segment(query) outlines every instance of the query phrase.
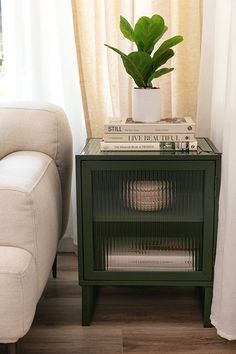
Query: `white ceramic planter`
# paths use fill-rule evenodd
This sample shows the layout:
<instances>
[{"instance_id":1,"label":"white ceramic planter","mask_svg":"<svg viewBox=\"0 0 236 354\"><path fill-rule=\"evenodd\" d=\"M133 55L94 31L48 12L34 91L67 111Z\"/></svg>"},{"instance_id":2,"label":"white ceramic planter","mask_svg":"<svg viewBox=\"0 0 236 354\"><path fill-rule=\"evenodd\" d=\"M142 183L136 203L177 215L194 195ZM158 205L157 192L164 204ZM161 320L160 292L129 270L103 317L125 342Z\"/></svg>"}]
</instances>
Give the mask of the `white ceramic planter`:
<instances>
[{"instance_id":1,"label":"white ceramic planter","mask_svg":"<svg viewBox=\"0 0 236 354\"><path fill-rule=\"evenodd\" d=\"M160 121L161 117L161 90L158 88L133 88L132 107L132 117L135 122L146 122L144 123Z\"/></svg>"}]
</instances>

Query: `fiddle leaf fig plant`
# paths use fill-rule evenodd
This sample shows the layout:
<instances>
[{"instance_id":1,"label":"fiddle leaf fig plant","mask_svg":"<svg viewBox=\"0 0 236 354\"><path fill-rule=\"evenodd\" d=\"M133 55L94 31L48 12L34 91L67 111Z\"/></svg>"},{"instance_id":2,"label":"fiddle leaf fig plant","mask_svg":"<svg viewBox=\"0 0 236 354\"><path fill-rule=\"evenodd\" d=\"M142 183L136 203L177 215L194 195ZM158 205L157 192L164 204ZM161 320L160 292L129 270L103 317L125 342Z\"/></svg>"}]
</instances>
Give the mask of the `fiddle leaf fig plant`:
<instances>
[{"instance_id":1,"label":"fiddle leaf fig plant","mask_svg":"<svg viewBox=\"0 0 236 354\"><path fill-rule=\"evenodd\" d=\"M133 29L130 24L124 17L120 16L120 29L125 38L135 43L137 47L137 51L132 52L127 55L118 49L106 44L105 45L120 55L126 71L133 79L139 88L153 88L152 80L170 72L174 70L174 68L160 67L166 63L175 54L172 47L183 41L183 37L181 35L177 35L163 42L155 52L153 53L155 45L162 37L168 28L165 24L164 19L159 15L155 14L151 18L144 16L139 19Z\"/></svg>"}]
</instances>

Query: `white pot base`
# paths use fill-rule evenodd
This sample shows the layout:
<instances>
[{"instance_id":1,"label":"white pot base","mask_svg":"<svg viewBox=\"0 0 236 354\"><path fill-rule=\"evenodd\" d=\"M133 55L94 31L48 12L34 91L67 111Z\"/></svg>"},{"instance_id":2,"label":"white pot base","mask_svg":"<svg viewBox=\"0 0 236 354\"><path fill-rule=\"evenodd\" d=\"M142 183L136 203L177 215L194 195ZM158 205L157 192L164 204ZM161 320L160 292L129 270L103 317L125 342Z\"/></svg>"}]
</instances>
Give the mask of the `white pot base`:
<instances>
[{"instance_id":1,"label":"white pot base","mask_svg":"<svg viewBox=\"0 0 236 354\"><path fill-rule=\"evenodd\" d=\"M147 123L156 122L161 120L161 90L158 88L146 88L148 89L140 88L133 89L132 106L132 119L136 122L142 122Z\"/></svg>"}]
</instances>

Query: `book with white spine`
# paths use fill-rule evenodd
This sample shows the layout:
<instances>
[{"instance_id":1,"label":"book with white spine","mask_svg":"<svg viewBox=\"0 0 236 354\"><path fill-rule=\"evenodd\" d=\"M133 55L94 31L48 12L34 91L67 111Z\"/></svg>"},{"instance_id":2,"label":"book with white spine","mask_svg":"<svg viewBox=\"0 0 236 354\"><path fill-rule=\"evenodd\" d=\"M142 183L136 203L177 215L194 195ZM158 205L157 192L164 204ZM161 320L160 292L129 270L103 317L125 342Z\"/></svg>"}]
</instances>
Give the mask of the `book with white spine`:
<instances>
[{"instance_id":1,"label":"book with white spine","mask_svg":"<svg viewBox=\"0 0 236 354\"><path fill-rule=\"evenodd\" d=\"M142 142L146 143L159 142L180 142L189 141L191 142L195 140L195 135L193 134L160 134L162 133L156 134L125 134L121 134L112 133L108 134L104 134L103 138L104 142L124 142L135 143Z\"/></svg>"},{"instance_id":2,"label":"book with white spine","mask_svg":"<svg viewBox=\"0 0 236 354\"><path fill-rule=\"evenodd\" d=\"M191 117L184 117L180 118L164 118L157 122L151 123L139 123L135 122L130 118L121 119L115 118L111 119L109 122L104 124L104 133L115 134L125 134L123 133L136 134L140 133L142 134L151 133L149 134L160 133L166 134L171 133L182 133L180 134L187 133L195 133L195 123Z\"/></svg>"},{"instance_id":3,"label":"book with white spine","mask_svg":"<svg viewBox=\"0 0 236 354\"><path fill-rule=\"evenodd\" d=\"M107 259L107 270L141 270L152 270L161 271L167 270L171 271L174 270L176 271L193 270L193 256L191 251L185 250L147 250L143 252L129 252L129 251L122 253L112 253L108 254Z\"/></svg>"},{"instance_id":4,"label":"book with white spine","mask_svg":"<svg viewBox=\"0 0 236 354\"><path fill-rule=\"evenodd\" d=\"M101 141L100 145L101 151L196 151L197 149L197 140L190 142L171 142L139 143L132 143L126 142L128 143L116 142L107 142Z\"/></svg>"}]
</instances>

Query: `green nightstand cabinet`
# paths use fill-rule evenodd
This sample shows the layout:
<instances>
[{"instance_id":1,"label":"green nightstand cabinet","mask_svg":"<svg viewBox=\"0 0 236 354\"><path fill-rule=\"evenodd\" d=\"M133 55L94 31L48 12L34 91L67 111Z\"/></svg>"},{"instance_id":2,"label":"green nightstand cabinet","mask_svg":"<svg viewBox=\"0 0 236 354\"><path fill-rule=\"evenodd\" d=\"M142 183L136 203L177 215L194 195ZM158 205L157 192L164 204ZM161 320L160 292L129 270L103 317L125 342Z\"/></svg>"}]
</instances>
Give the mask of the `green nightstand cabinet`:
<instances>
[{"instance_id":1,"label":"green nightstand cabinet","mask_svg":"<svg viewBox=\"0 0 236 354\"><path fill-rule=\"evenodd\" d=\"M198 138L199 147L197 152L100 152L100 139L89 139L82 153L76 156L78 217L79 276L82 289L82 325L89 325L92 317L97 286L137 286L194 286L200 289L203 308L203 320L205 328L210 326L210 311L212 295L214 257L216 240L221 156L209 139Z\"/></svg>"}]
</instances>

